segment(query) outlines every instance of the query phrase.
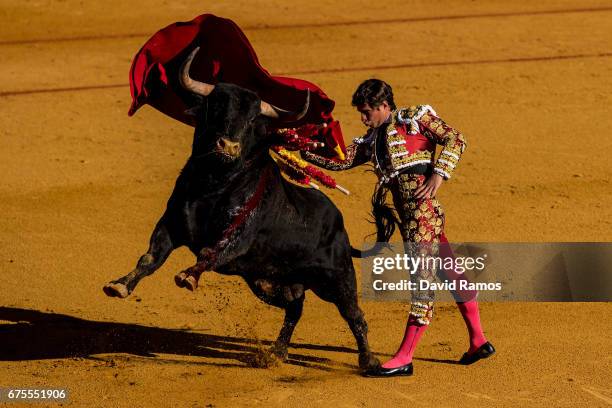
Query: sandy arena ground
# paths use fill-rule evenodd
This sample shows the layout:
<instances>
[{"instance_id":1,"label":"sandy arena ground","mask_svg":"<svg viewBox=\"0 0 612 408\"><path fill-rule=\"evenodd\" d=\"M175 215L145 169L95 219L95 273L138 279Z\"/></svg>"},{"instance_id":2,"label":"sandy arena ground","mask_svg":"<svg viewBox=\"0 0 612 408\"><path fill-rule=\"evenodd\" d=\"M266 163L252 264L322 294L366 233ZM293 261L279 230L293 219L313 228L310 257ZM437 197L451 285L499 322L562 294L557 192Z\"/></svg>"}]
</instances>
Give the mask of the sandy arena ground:
<instances>
[{"instance_id":1,"label":"sandy arena ground","mask_svg":"<svg viewBox=\"0 0 612 408\"><path fill-rule=\"evenodd\" d=\"M147 38L161 27L208 12L234 19L245 31L265 67L273 73L300 77L319 84L338 103L334 114L342 123L347 141L364 131L349 101L357 83L373 75L393 83L398 105L430 103L445 120L464 132L470 144L454 177L438 193L447 213L447 234L452 241L612 241L612 167L610 163L612 115L612 5L609 1L571 0L529 2L423 1L352 2L310 1L145 2L21 1L0 0L0 347L0 387L69 387L70 406L105 407L313 406L516 407L604 407L612 405L612 306L608 304L482 303L481 312L486 334L499 351L495 357L467 368L454 363L469 346L462 319L453 304L440 304L434 321L416 352L414 378L364 379L357 374L354 338L334 307L308 294L303 317L294 334L289 363L266 369L249 368L248 357L275 338L284 314L259 302L240 279L208 273L194 294L174 286L173 275L194 262L188 250L178 250L126 300L106 298L101 289L106 282L129 272L146 248L151 230L164 208L179 171L190 153L192 130L147 107L128 119L130 96L127 81L131 59ZM371 230L366 218L375 177L358 169L334 175L354 193L349 197L326 191L344 214L351 240L356 247ZM370 344L383 361L393 354L402 336L407 304L362 302L370 327Z\"/></svg>"}]
</instances>

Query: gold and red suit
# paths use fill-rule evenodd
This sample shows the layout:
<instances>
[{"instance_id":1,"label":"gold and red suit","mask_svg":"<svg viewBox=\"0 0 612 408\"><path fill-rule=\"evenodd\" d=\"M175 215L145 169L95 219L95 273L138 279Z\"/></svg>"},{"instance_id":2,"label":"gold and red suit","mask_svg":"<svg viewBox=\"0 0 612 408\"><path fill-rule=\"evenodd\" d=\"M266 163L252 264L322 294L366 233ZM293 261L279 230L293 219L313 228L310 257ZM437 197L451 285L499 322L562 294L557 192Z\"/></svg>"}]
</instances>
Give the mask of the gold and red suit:
<instances>
[{"instance_id":1,"label":"gold and red suit","mask_svg":"<svg viewBox=\"0 0 612 408\"><path fill-rule=\"evenodd\" d=\"M362 137L354 139L352 144L347 147L346 161L339 161L322 157L309 152L301 152L304 158L314 164L330 170L345 170L371 161L375 167L380 183L388 183L393 196L394 206L401 222L401 233L407 251L425 251L429 254L437 253L437 248L444 229L444 211L436 198L415 199L415 192L434 171L445 179L450 178L466 146L465 138L461 133L447 125L429 105L418 105L393 111L386 124L375 129L371 129ZM422 324L429 324L433 314L434 291L413 291L410 314ZM436 271L422 268L410 278L418 284L418 280L426 280L432 282L436 276ZM435 156L436 145L442 145L442 150L437 160Z\"/></svg>"}]
</instances>

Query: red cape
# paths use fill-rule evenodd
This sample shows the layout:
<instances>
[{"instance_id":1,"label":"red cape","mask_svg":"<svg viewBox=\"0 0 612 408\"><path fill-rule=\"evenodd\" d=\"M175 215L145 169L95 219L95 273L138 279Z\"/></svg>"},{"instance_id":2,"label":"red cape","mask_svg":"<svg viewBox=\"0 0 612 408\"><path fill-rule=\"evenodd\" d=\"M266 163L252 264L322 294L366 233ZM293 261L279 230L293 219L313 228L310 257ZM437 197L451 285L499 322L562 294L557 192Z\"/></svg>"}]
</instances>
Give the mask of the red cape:
<instances>
[{"instance_id":1,"label":"red cape","mask_svg":"<svg viewBox=\"0 0 612 408\"><path fill-rule=\"evenodd\" d=\"M326 156L338 156L338 149L343 155L346 151L339 123L333 120L331 113L335 104L319 87L307 81L293 78L272 76L260 65L256 54L243 32L233 21L208 14L203 14L188 22L180 22L169 25L152 36L134 57L130 72L130 86L133 101L128 114L133 115L143 104L149 104L161 112L188 125L195 126L194 118L184 112L194 103L193 96L182 88L178 82L180 65L195 47L200 46L200 50L192 64L190 74L196 80L213 84L220 82L232 83L256 92L263 100L285 110L299 111L305 101L306 89L311 90L310 105L307 115L299 121L291 124L292 128L306 124L320 124L324 122L330 125L318 136L326 142L326 149L320 153Z\"/></svg>"}]
</instances>

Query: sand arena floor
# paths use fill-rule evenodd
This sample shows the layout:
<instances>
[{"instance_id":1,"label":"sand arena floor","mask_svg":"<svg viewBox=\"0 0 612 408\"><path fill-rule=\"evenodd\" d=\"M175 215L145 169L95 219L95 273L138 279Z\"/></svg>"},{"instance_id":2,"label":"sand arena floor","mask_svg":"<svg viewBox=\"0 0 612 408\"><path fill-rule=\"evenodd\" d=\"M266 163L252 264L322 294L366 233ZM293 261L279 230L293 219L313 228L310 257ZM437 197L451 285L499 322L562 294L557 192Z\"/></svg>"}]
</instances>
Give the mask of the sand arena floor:
<instances>
[{"instance_id":1,"label":"sand arena floor","mask_svg":"<svg viewBox=\"0 0 612 408\"><path fill-rule=\"evenodd\" d=\"M496 357L468 368L453 364L467 348L467 336L460 316L453 304L441 304L416 353L414 378L381 380L358 377L354 339L334 307L309 294L287 364L267 369L249 368L245 361L251 353L277 336L283 313L259 302L240 279L208 274L194 294L174 287L173 275L194 261L186 249L177 250L156 274L143 280L133 295L124 301L105 297L101 285L130 271L147 246L151 230L163 210L178 173L189 155L193 130L146 107L128 119L130 98L127 80L131 58L150 35L163 26L208 12L234 19L245 31L265 67L273 73L297 76L319 84L338 103L334 114L342 123L347 141L364 131L349 101L358 82L375 75L393 84L399 105L427 103L468 137L469 146L452 181L438 192L447 214L447 235L454 241L612 241L612 167L610 163L612 115L612 3L603 1L394 1L384 3L313 1L143 2L1 1L0 6L0 303L0 386L35 387L67 386L71 391L69 406L125 407L130 406L380 406L383 401L396 406L504 406L591 407L612 405L611 304L482 304L481 313L486 334L499 350ZM358 245L372 228L365 220L375 178L359 168L335 176L354 193L350 196L327 192L343 213L352 242ZM407 304L362 302L370 327L370 345L383 360L390 357L401 340Z\"/></svg>"}]
</instances>

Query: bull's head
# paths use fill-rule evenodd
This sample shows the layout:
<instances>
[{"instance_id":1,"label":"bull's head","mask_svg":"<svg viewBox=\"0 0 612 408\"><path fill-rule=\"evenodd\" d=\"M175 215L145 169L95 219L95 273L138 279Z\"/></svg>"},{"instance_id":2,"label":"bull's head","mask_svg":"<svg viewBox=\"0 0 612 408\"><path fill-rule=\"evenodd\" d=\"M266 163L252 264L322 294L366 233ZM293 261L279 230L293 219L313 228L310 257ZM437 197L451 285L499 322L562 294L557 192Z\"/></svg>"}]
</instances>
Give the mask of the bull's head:
<instances>
[{"instance_id":1,"label":"bull's head","mask_svg":"<svg viewBox=\"0 0 612 408\"><path fill-rule=\"evenodd\" d=\"M258 142L255 129L265 126L265 118L289 122L301 119L308 110L310 94L306 93L306 102L300 112L292 112L281 109L262 100L254 92L232 84L222 83L215 85L208 84L192 79L189 75L190 66L199 48L198 46L188 57L181 68L180 83L186 89L205 98L201 105L195 111L197 125L196 130L196 139L202 139L194 141L194 151L197 143L200 154L215 154L225 162L234 161L241 157L246 157Z\"/></svg>"}]
</instances>

